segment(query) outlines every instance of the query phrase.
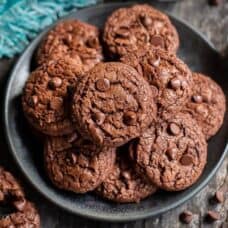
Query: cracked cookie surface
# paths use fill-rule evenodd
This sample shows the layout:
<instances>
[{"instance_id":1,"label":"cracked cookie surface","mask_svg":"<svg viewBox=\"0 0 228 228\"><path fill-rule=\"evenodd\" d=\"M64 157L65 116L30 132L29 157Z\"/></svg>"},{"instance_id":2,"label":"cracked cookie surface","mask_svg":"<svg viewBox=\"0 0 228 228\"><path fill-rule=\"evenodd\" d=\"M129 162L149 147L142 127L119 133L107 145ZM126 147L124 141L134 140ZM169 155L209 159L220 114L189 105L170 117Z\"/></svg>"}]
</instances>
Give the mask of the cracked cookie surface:
<instances>
[{"instance_id":1,"label":"cracked cookie surface","mask_svg":"<svg viewBox=\"0 0 228 228\"><path fill-rule=\"evenodd\" d=\"M121 8L115 11L107 20L105 24L103 39L109 51L111 56L115 56L119 57L127 53L136 51L142 49L161 48L170 52L176 52L178 48L179 44L179 40L177 32L167 16L161 12L155 9L148 5L144 4L145 5L136 5L132 7L128 8Z\"/></svg>"},{"instance_id":2,"label":"cracked cookie surface","mask_svg":"<svg viewBox=\"0 0 228 228\"><path fill-rule=\"evenodd\" d=\"M135 53L131 53L124 56L121 59L122 62L131 66L135 68L149 83L155 95L158 106L159 111L174 111L176 112L184 107L189 97L191 96L193 83L192 74L187 65L174 55L163 50L156 49L152 49L148 51L140 51Z\"/></svg>"},{"instance_id":3,"label":"cracked cookie surface","mask_svg":"<svg viewBox=\"0 0 228 228\"><path fill-rule=\"evenodd\" d=\"M138 202L143 199L154 193L157 189L154 185L143 179L138 175L136 174L134 169L124 153L127 151L121 151L117 157L117 160L113 169L110 174L100 186L96 189L96 193L106 199L116 202L121 203L125 203Z\"/></svg>"},{"instance_id":4,"label":"cracked cookie surface","mask_svg":"<svg viewBox=\"0 0 228 228\"><path fill-rule=\"evenodd\" d=\"M11 212L6 214L5 216L0 216L0 228L18 227L27 228L25 227L38 228L40 227L40 220L39 215L33 204L26 200L22 189L16 180L10 173L6 171L1 167L0 168L0 203L3 203L3 209L5 205L8 209L9 206L11 208Z\"/></svg>"},{"instance_id":5,"label":"cracked cookie surface","mask_svg":"<svg viewBox=\"0 0 228 228\"><path fill-rule=\"evenodd\" d=\"M52 60L44 64L31 73L30 77L26 83L23 93L22 100L23 111L29 122L34 128L40 131L45 134L57 136L66 134L71 133L74 129L70 119L69 110L68 104L69 96L68 92L69 86L75 85L77 78L81 71L80 67L75 63L75 61L69 58L63 58L65 59Z\"/></svg>"},{"instance_id":6,"label":"cracked cookie surface","mask_svg":"<svg viewBox=\"0 0 228 228\"><path fill-rule=\"evenodd\" d=\"M162 189L169 191L180 191L194 184L202 173L203 170L206 163L207 155L207 144L204 135L194 119L193 120L189 114L177 113L179 114L167 115L159 120L155 126L151 128L140 137L138 141L135 141L131 147L131 152L130 150L131 157L135 163L135 166L138 172L148 177L151 181L153 183Z\"/></svg>"},{"instance_id":7,"label":"cracked cookie surface","mask_svg":"<svg viewBox=\"0 0 228 228\"><path fill-rule=\"evenodd\" d=\"M122 145L133 138L138 136L156 119L156 106L154 102L154 97L149 85L135 69L122 63L108 62L110 63L100 63L96 66L79 80L77 86L73 99L72 110L73 119L79 130L79 132L87 138L99 145L116 146Z\"/></svg>"},{"instance_id":8,"label":"cracked cookie surface","mask_svg":"<svg viewBox=\"0 0 228 228\"><path fill-rule=\"evenodd\" d=\"M194 83L192 95L186 105L185 110L192 115L192 116L197 122L201 127L204 134L207 139L216 134L219 129L222 125L226 108L225 96L222 90L218 84L209 77L199 73L193 73L193 79Z\"/></svg>"},{"instance_id":9,"label":"cracked cookie surface","mask_svg":"<svg viewBox=\"0 0 228 228\"><path fill-rule=\"evenodd\" d=\"M67 20L59 23L48 33L46 37L41 44L40 48L38 49L37 58L38 65L40 65L51 59L51 60L65 57L66 56L73 58L77 63L81 65L84 72L90 69L99 62L103 60L102 48L99 39L99 32L98 28L92 25L82 22L78 20Z\"/></svg>"},{"instance_id":10,"label":"cracked cookie surface","mask_svg":"<svg viewBox=\"0 0 228 228\"><path fill-rule=\"evenodd\" d=\"M57 137L51 137L47 138L44 151L46 169L49 177L53 183L55 185L59 188L71 191L78 193L83 193L94 190L109 174L112 169L115 162L115 158L116 156L114 148L102 147L98 147L92 143L87 140L82 139L79 134L75 132L67 136Z\"/></svg>"}]
</instances>

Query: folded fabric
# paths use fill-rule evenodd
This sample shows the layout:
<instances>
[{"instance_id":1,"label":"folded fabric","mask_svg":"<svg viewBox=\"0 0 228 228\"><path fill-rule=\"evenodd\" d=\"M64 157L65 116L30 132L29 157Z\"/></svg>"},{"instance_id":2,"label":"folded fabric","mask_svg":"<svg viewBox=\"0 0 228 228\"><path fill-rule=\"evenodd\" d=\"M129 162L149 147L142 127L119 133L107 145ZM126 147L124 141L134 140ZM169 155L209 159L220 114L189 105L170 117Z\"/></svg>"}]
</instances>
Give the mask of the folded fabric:
<instances>
[{"instance_id":1,"label":"folded fabric","mask_svg":"<svg viewBox=\"0 0 228 228\"><path fill-rule=\"evenodd\" d=\"M73 10L88 6L97 2L97 0L0 0L0 58L5 57L12 57L16 54L22 52L27 45L28 45L30 40L36 36L38 32L44 28L52 23L60 17Z\"/></svg>"}]
</instances>

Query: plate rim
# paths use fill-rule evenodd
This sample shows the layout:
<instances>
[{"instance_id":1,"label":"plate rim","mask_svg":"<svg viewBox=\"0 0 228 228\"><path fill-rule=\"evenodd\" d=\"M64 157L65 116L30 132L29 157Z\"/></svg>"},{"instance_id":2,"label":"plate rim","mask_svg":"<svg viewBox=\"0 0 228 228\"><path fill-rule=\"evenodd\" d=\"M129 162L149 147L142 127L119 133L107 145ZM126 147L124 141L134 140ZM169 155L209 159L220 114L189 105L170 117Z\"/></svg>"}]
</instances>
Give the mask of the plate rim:
<instances>
[{"instance_id":1,"label":"plate rim","mask_svg":"<svg viewBox=\"0 0 228 228\"><path fill-rule=\"evenodd\" d=\"M155 212L151 211L138 214L135 213L127 214L127 216L113 215L106 215L98 214L94 215L94 212L89 212L85 213L80 211L82 209L74 210L56 201L51 197L43 190L39 188L38 184L28 175L21 162L17 155L17 150L13 142L11 134L10 135L8 112L10 92L11 85L15 77L15 73L23 61L26 53L32 48L32 44L49 30L50 26L52 26L60 21L65 19L70 16L75 14L80 11L81 12L85 11L89 9L94 9L108 7L124 7L132 5L138 2L131 2L123 3L119 2L117 3L103 3L84 8L76 11L74 10L62 18L59 19L54 23L46 28L32 40L28 46L19 57L14 66L10 72L6 84L4 93L3 110L3 128L5 136L9 151L20 170L35 190L48 200L57 206L73 214L86 218L103 221L110 222L124 222L133 221L150 217L157 216L177 207L181 205L190 199L202 190L208 183L213 177L221 165L228 151L228 142L226 145L222 154L217 163L206 178L187 195L178 200L174 203L169 206L161 208ZM175 20L187 27L203 40L204 40L211 49L213 51L219 55L213 44L208 40L208 38L187 22L184 20L173 15L169 13L164 10L160 10L165 12L170 18Z\"/></svg>"}]
</instances>

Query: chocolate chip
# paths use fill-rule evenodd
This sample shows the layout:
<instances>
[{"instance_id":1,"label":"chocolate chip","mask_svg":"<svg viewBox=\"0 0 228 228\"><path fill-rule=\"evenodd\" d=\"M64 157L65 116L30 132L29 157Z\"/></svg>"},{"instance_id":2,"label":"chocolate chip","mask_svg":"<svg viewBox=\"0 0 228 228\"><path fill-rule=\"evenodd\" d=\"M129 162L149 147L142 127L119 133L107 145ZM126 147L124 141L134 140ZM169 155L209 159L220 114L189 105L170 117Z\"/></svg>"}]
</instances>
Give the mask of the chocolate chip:
<instances>
[{"instance_id":1,"label":"chocolate chip","mask_svg":"<svg viewBox=\"0 0 228 228\"><path fill-rule=\"evenodd\" d=\"M150 43L154 46L158 47L162 47L163 49L164 45L164 41L162 37L158 36L152 36L150 40Z\"/></svg>"},{"instance_id":2,"label":"chocolate chip","mask_svg":"<svg viewBox=\"0 0 228 228\"><path fill-rule=\"evenodd\" d=\"M61 86L62 85L62 81L61 78L57 77L53 77L49 82L48 84L51 89L55 89Z\"/></svg>"},{"instance_id":3,"label":"chocolate chip","mask_svg":"<svg viewBox=\"0 0 228 228\"><path fill-rule=\"evenodd\" d=\"M105 119L105 114L99 112L95 112L97 113L94 113L92 117L95 122L99 125L103 124L103 123Z\"/></svg>"},{"instance_id":4,"label":"chocolate chip","mask_svg":"<svg viewBox=\"0 0 228 228\"><path fill-rule=\"evenodd\" d=\"M172 123L169 125L169 129L170 133L174 135L178 135L180 132L180 128L176 123Z\"/></svg>"},{"instance_id":5,"label":"chocolate chip","mask_svg":"<svg viewBox=\"0 0 228 228\"><path fill-rule=\"evenodd\" d=\"M222 190L218 190L218 192L217 190L214 196L215 201L216 199L216 202L221 203L225 202L224 201L224 192Z\"/></svg>"},{"instance_id":6,"label":"chocolate chip","mask_svg":"<svg viewBox=\"0 0 228 228\"><path fill-rule=\"evenodd\" d=\"M67 139L67 140L70 144L71 143L75 141L78 137L79 136L75 133L71 134Z\"/></svg>"},{"instance_id":7,"label":"chocolate chip","mask_svg":"<svg viewBox=\"0 0 228 228\"><path fill-rule=\"evenodd\" d=\"M172 89L176 90L180 88L181 84L181 81L178 79L172 79L170 83Z\"/></svg>"},{"instance_id":8,"label":"chocolate chip","mask_svg":"<svg viewBox=\"0 0 228 228\"><path fill-rule=\"evenodd\" d=\"M181 87L184 89L188 87L188 83L184 80L182 81L181 82Z\"/></svg>"},{"instance_id":9,"label":"chocolate chip","mask_svg":"<svg viewBox=\"0 0 228 228\"><path fill-rule=\"evenodd\" d=\"M169 148L166 153L168 157L170 160L174 160L176 156L177 152L177 148Z\"/></svg>"},{"instance_id":10,"label":"chocolate chip","mask_svg":"<svg viewBox=\"0 0 228 228\"><path fill-rule=\"evenodd\" d=\"M208 0L209 4L213 6L217 6L223 3L223 0Z\"/></svg>"},{"instance_id":11,"label":"chocolate chip","mask_svg":"<svg viewBox=\"0 0 228 228\"><path fill-rule=\"evenodd\" d=\"M207 213L207 217L209 221L213 222L219 220L220 218L220 214L219 213L215 211L209 210Z\"/></svg>"},{"instance_id":12,"label":"chocolate chip","mask_svg":"<svg viewBox=\"0 0 228 228\"><path fill-rule=\"evenodd\" d=\"M71 164L74 164L72 165L76 164L77 160L77 158L76 156L73 152L69 152L68 157L69 161L70 159Z\"/></svg>"},{"instance_id":13,"label":"chocolate chip","mask_svg":"<svg viewBox=\"0 0 228 228\"><path fill-rule=\"evenodd\" d=\"M122 175L125 179L129 180L130 179L130 175L129 172L125 171L121 173L123 174Z\"/></svg>"},{"instance_id":14,"label":"chocolate chip","mask_svg":"<svg viewBox=\"0 0 228 228\"><path fill-rule=\"evenodd\" d=\"M23 199L19 201L16 201L13 203L16 208L20 211L24 211L23 210L25 207L26 203L25 199Z\"/></svg>"},{"instance_id":15,"label":"chocolate chip","mask_svg":"<svg viewBox=\"0 0 228 228\"><path fill-rule=\"evenodd\" d=\"M98 79L96 82L96 87L99 91L104 92L108 90L109 90L110 86L110 81L108 79L104 78L105 79Z\"/></svg>"},{"instance_id":16,"label":"chocolate chip","mask_svg":"<svg viewBox=\"0 0 228 228\"><path fill-rule=\"evenodd\" d=\"M198 95L194 95L193 97L192 95L192 100L196 103L202 103L203 99L202 96Z\"/></svg>"},{"instance_id":17,"label":"chocolate chip","mask_svg":"<svg viewBox=\"0 0 228 228\"><path fill-rule=\"evenodd\" d=\"M142 15L144 16L140 16L142 17L140 18L143 25L146 27L150 26L152 24L152 20L149 16L145 15Z\"/></svg>"},{"instance_id":18,"label":"chocolate chip","mask_svg":"<svg viewBox=\"0 0 228 228\"><path fill-rule=\"evenodd\" d=\"M127 111L124 115L123 120L126 125L134 125L136 120L136 114L134 112L130 111L128 113Z\"/></svg>"},{"instance_id":19,"label":"chocolate chip","mask_svg":"<svg viewBox=\"0 0 228 228\"><path fill-rule=\"evenodd\" d=\"M193 161L192 157L188 155L184 155L180 160L180 163L185 166L191 165L193 162Z\"/></svg>"},{"instance_id":20,"label":"chocolate chip","mask_svg":"<svg viewBox=\"0 0 228 228\"><path fill-rule=\"evenodd\" d=\"M180 220L184 223L187 224L191 223L193 216L192 212L187 210L183 212L182 212L180 216Z\"/></svg>"},{"instance_id":21,"label":"chocolate chip","mask_svg":"<svg viewBox=\"0 0 228 228\"><path fill-rule=\"evenodd\" d=\"M87 46L91 48L95 48L99 46L99 43L97 38L93 37L91 38L89 38L86 43Z\"/></svg>"},{"instance_id":22,"label":"chocolate chip","mask_svg":"<svg viewBox=\"0 0 228 228\"><path fill-rule=\"evenodd\" d=\"M29 100L29 104L31 107L35 107L38 102L38 96L34 95L30 97Z\"/></svg>"}]
</instances>

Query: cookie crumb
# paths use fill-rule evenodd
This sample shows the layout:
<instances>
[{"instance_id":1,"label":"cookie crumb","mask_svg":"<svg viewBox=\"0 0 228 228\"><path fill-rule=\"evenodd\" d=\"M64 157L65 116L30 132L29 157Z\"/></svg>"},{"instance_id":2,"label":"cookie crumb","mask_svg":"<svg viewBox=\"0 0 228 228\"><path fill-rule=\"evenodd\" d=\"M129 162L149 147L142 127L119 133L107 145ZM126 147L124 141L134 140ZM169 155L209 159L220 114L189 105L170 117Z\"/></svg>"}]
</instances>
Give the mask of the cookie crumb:
<instances>
[{"instance_id":1,"label":"cookie crumb","mask_svg":"<svg viewBox=\"0 0 228 228\"><path fill-rule=\"evenodd\" d=\"M193 218L193 215L191 211L187 210L185 211L180 214L180 218L181 222L185 223L186 224L192 223L191 222Z\"/></svg>"},{"instance_id":2,"label":"cookie crumb","mask_svg":"<svg viewBox=\"0 0 228 228\"><path fill-rule=\"evenodd\" d=\"M216 221L220 219L220 214L219 213L215 211L209 210L207 213L207 217L210 222L212 222Z\"/></svg>"},{"instance_id":3,"label":"cookie crumb","mask_svg":"<svg viewBox=\"0 0 228 228\"><path fill-rule=\"evenodd\" d=\"M224 192L221 190L219 190L215 192L214 198L217 203L223 203L224 201Z\"/></svg>"}]
</instances>

